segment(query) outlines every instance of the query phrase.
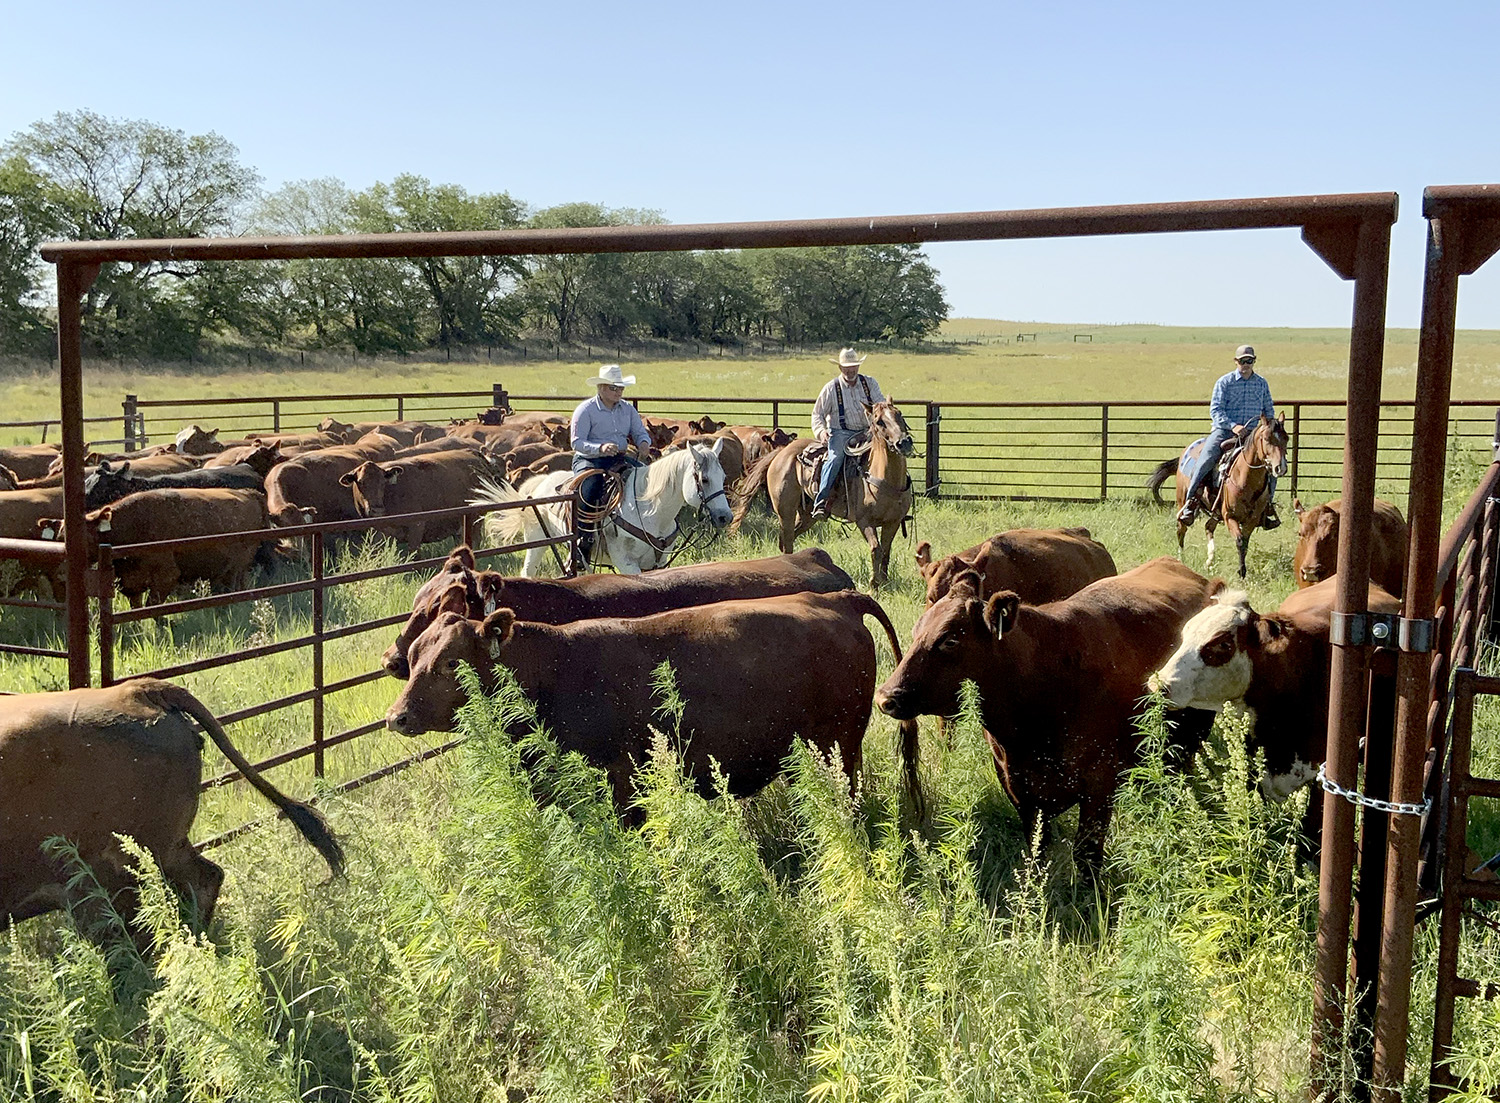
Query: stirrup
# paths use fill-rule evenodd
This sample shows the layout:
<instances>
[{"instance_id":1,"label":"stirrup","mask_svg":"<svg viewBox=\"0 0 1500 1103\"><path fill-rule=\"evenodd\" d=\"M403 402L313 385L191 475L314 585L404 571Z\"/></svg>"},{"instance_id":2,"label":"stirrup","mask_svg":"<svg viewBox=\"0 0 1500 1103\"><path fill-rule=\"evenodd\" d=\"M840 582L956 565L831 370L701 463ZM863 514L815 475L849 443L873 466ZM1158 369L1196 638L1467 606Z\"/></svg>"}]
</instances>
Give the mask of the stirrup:
<instances>
[{"instance_id":1,"label":"stirrup","mask_svg":"<svg viewBox=\"0 0 1500 1103\"><path fill-rule=\"evenodd\" d=\"M1190 525L1196 520L1198 509L1196 505L1189 503L1183 506L1178 512L1176 518L1179 524Z\"/></svg>"},{"instance_id":2,"label":"stirrup","mask_svg":"<svg viewBox=\"0 0 1500 1103\"><path fill-rule=\"evenodd\" d=\"M1263 513L1259 527L1267 531L1276 529L1282 524L1282 520L1273 505Z\"/></svg>"}]
</instances>

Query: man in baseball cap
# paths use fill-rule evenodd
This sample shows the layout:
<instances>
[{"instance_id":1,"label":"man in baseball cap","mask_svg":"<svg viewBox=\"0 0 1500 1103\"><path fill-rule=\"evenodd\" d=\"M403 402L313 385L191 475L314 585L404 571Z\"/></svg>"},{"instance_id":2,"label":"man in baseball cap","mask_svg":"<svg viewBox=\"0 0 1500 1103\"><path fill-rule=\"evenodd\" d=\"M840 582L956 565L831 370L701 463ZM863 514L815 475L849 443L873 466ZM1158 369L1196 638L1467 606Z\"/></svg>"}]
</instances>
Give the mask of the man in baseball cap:
<instances>
[{"instance_id":1,"label":"man in baseball cap","mask_svg":"<svg viewBox=\"0 0 1500 1103\"><path fill-rule=\"evenodd\" d=\"M1247 344L1237 347L1234 356L1236 368L1219 379L1213 389L1210 406L1212 429L1200 452L1200 462L1188 487L1185 502L1178 515L1179 523L1189 525L1196 519L1198 496L1217 464L1225 442L1238 437L1245 427L1262 417L1275 419L1275 409L1267 381L1253 370L1257 360L1255 348ZM1266 509L1260 524L1263 529L1273 529L1282 524L1273 502L1276 480L1273 473L1268 480L1269 492L1273 499Z\"/></svg>"}]
</instances>

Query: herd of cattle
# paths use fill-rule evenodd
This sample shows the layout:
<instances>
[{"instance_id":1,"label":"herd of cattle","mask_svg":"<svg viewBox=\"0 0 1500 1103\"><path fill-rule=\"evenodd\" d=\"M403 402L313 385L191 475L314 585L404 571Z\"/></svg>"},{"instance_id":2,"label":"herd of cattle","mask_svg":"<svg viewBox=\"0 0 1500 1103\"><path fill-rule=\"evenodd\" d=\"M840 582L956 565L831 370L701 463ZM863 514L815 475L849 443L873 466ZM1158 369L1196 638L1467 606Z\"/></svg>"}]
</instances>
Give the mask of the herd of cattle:
<instances>
[{"instance_id":1,"label":"herd of cattle","mask_svg":"<svg viewBox=\"0 0 1500 1103\"><path fill-rule=\"evenodd\" d=\"M1140 753L1138 719L1153 688L1171 708L1173 751L1191 756L1227 700L1251 712L1251 746L1264 752L1266 795L1280 798L1311 779L1323 757L1327 722L1329 633L1339 502L1299 511L1296 592L1275 611L1256 613L1245 597L1165 556L1120 574L1109 551L1082 528L1007 531L963 552L935 559L925 542L916 552L928 602L904 651L886 611L818 548L758 560L705 563L633 575L524 580L481 569L463 545L415 595L410 617L382 659L386 672L406 683L387 713L387 727L404 735L453 730L464 696L458 673L466 663L490 689L508 669L562 749L577 752L606 772L622 817L631 818L633 769L647 756L650 725L659 723L653 673L670 662L685 704L680 735L686 769L706 794L717 764L734 795L753 794L776 776L797 738L839 758L852 786L860 778L863 739L874 707L898 721L904 785L921 807L918 717L957 715L964 681L978 685L982 722L1000 781L1028 828L1042 828L1075 804L1081 810L1075 853L1085 869L1099 862L1120 777ZM315 809L283 796L242 759L202 703L169 683L140 680L110 688L0 698L0 915L15 920L63 906L69 878L42 844L55 834L72 838L106 887L129 896L129 878L114 833L127 832L155 854L169 880L209 915L222 873L188 844L202 764L189 716L204 728L252 784L283 810L337 871L342 851ZM473 425L397 441L388 427L326 426L317 441L263 439L237 444L177 475L247 469L265 477L265 493L248 487L133 488L89 521L119 519L131 499L164 494L256 495L264 516L288 525L337 514L369 517L434 504L435 489L391 501L408 474L440 467L421 486L560 462L516 449L556 441L557 424L540 418L513 426L497 459L498 426ZM1400 515L1382 502L1372 534L1371 610L1398 609L1406 541ZM863 621L876 619L897 663L877 686L876 641ZM100 463L89 492L114 495L122 472ZM175 460L205 445L180 436ZM125 460L127 482L141 465L165 456ZM760 430L744 451L774 443ZM136 801L131 785L152 791L150 801Z\"/></svg>"},{"instance_id":2,"label":"herd of cattle","mask_svg":"<svg viewBox=\"0 0 1500 1103\"><path fill-rule=\"evenodd\" d=\"M91 555L103 539L116 546L447 509L468 505L483 481L500 479L519 488L540 475L570 466L568 419L563 414L493 412L448 427L408 421L349 424L325 418L311 434L258 434L228 443L194 425L183 429L173 443L135 453L89 457L85 495ZM279 553L276 540L218 540L211 545L128 557L114 564L119 587L132 604L164 602L177 586L206 579L215 588L241 589L253 565L273 566ZM61 457L55 444L0 449L0 539L63 540ZM783 431L730 425L704 417L698 420L647 419L655 453L699 440L717 445L727 484L736 481L750 462L793 439ZM55 558L18 549L3 553L22 568L17 588L49 585L55 600L62 599L62 575ZM457 534L460 522L415 522L386 527L411 554L428 542Z\"/></svg>"}]
</instances>

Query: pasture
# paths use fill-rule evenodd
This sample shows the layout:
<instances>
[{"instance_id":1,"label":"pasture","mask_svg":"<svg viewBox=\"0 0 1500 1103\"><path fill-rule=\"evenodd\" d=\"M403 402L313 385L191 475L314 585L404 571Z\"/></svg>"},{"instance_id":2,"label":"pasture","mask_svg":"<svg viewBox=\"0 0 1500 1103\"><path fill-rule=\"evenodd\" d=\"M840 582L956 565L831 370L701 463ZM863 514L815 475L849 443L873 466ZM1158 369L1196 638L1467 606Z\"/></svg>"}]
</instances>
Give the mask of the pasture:
<instances>
[{"instance_id":1,"label":"pasture","mask_svg":"<svg viewBox=\"0 0 1500 1103\"><path fill-rule=\"evenodd\" d=\"M155 977L120 946L109 963L60 916L23 923L0 947L0 1099L902 1099L1294 1099L1305 1093L1317 879L1298 859L1296 828L1306 794L1274 807L1246 790L1239 721L1227 716L1197 773L1183 778L1149 757L1122 794L1098 884L1074 876L1068 816L1058 842L1036 855L1001 790L972 709L945 740L924 722L921 763L930 806L921 820L900 803L894 721L872 717L857 802L827 765L798 753L785 780L746 802L696 797L670 755L672 700L664 695L663 750L642 778L643 827L621 829L597 772L556 756L538 736L525 757L499 731L522 704L504 692L470 709L465 747L325 805L351 856L348 878L324 885L321 861L280 823L249 834L212 854L229 872L209 944L178 929L174 901L147 891L161 961ZM1037 346L987 343L871 359L886 390L952 398L1203 397L1234 343L1252 341L1278 396L1342 397L1342 336L1121 327L1074 346L1067 327L1042 329ZM1005 527L1086 525L1125 569L1176 549L1170 512L1143 504L918 503L914 533L897 541L883 604L906 641L924 600L911 555L921 539L946 555ZM91 413L117 413L118 395L475 387L500 378L515 392L577 394L583 363L541 365L361 365L353 372L193 378L89 372ZM133 626L122 642L118 674L306 633L309 600L302 594ZM644 393L810 394L832 369L811 354L802 360L633 363ZM180 679L219 713L301 689L304 659L296 653ZM1245 588L1259 610L1289 594L1295 525L1254 536ZM1491 1003L1460 1007L1459 1047L1480 1085L1500 1086L1500 1019ZM329 751L328 783L349 779L443 738L405 739L379 731ZM374 579L329 593L330 619L349 621L405 611L416 581ZM1455 395L1500 394L1500 335L1460 336ZM306 740L307 714L302 706L230 729L252 760ZM1427 927L1419 937L1411 1084L1425 1078L1436 938ZM193 835L201 839L267 812L235 784L207 795ZM332 731L381 715L399 687L383 678L330 700ZM329 680L372 668L395 629L330 644ZM739 559L775 553L772 522L758 514L706 554ZM0 656L0 684L11 690L58 688L62 664ZM829 523L816 539L861 586L871 571L864 541ZM1465 942L1465 976L1500 977L1500 935L1478 929ZM1500 730L1492 700L1483 707L1476 773L1500 775ZM1444 511L1450 520L1482 470L1482 457L1456 453ZM397 561L391 543L375 538L343 549L340 570ZM43 615L6 609L6 639L55 640ZM1469 844L1484 856L1500 850L1500 816L1477 808ZM8 417L47 416L29 382L10 380ZM306 758L268 775L291 794L315 790ZM1004 336L1014 323L956 323L946 331L958 340ZM1202 524L1188 536L1187 565L1203 571ZM1401 382L1397 340L1388 351L1388 387ZM1276 365L1303 365L1295 385ZM1232 566L1222 539L1217 574ZM880 641L880 677L893 664Z\"/></svg>"}]
</instances>

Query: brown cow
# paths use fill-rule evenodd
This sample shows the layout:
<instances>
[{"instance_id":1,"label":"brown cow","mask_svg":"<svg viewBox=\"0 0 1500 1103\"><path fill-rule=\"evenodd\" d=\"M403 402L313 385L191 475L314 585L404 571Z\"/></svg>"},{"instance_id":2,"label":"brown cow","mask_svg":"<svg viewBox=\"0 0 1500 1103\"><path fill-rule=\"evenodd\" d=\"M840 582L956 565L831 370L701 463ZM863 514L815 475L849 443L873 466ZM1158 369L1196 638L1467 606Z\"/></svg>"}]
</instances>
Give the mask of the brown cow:
<instances>
[{"instance_id":1,"label":"brown cow","mask_svg":"<svg viewBox=\"0 0 1500 1103\"><path fill-rule=\"evenodd\" d=\"M837 748L851 786L857 783L875 683L876 650L862 617L869 614L880 622L897 657L901 650L891 622L877 602L862 593L806 594L722 602L631 619L596 619L561 625L519 621L511 608L501 608L480 621L467 619L464 586L454 584L439 601L439 617L411 646L412 677L386 715L389 729L408 735L450 730L465 696L456 676L460 663L470 663L487 687L495 686L497 666L508 667L563 751L577 751L608 774L617 807L624 814L633 801L632 774L650 755L650 725L662 726L652 676L661 663L670 663L685 706L679 733L686 770L705 796L712 795L712 766L718 765L735 796L755 793L777 776L796 739L808 740L825 755Z\"/></svg>"},{"instance_id":2,"label":"brown cow","mask_svg":"<svg viewBox=\"0 0 1500 1103\"><path fill-rule=\"evenodd\" d=\"M245 434L248 441L262 441L268 444L279 444L285 453L293 449L323 449L354 443L360 435L353 432L353 427L337 431L305 433L278 433L252 432Z\"/></svg>"},{"instance_id":3,"label":"brown cow","mask_svg":"<svg viewBox=\"0 0 1500 1103\"><path fill-rule=\"evenodd\" d=\"M45 477L48 473L51 463L60 456L60 446L55 444L6 447L0 448L0 462L12 471L18 480L27 480Z\"/></svg>"},{"instance_id":4,"label":"brown cow","mask_svg":"<svg viewBox=\"0 0 1500 1103\"><path fill-rule=\"evenodd\" d=\"M926 583L926 601L929 606L941 598L958 575L971 569L981 577L980 599L1003 590L1013 590L1028 604L1043 604L1069 596L1095 580L1117 574L1116 566L1107 548L1092 539L1087 528L1013 529L996 535L965 551L933 560L929 543L924 541L917 546L916 562Z\"/></svg>"},{"instance_id":5,"label":"brown cow","mask_svg":"<svg viewBox=\"0 0 1500 1103\"><path fill-rule=\"evenodd\" d=\"M488 459L473 449L407 457L382 463L366 462L340 477L338 483L350 489L358 516L369 518L466 506L481 482L496 475ZM461 532L461 518L442 520L416 520L381 528L398 536L408 554L416 554L425 543Z\"/></svg>"},{"instance_id":6,"label":"brown cow","mask_svg":"<svg viewBox=\"0 0 1500 1103\"><path fill-rule=\"evenodd\" d=\"M1081 807L1075 851L1081 868L1098 867L1121 773L1134 763L1140 738L1135 728L1149 676L1176 647L1183 624L1201 609L1216 586L1173 559L1164 556L1116 577L1101 579L1066 599L1039 606L1024 605L1011 590L980 599L981 578L972 570L955 579L948 593L919 617L907 656L876 693L876 704L889 715L903 721L926 715L952 716L959 711L961 684L971 678L979 686L983 723L1002 785L1017 809L1028 836L1076 803Z\"/></svg>"},{"instance_id":7,"label":"brown cow","mask_svg":"<svg viewBox=\"0 0 1500 1103\"><path fill-rule=\"evenodd\" d=\"M492 571L477 571L471 549L461 545L452 552L442 569L415 594L410 618L381 662L391 676L405 679L409 672L407 652L411 644L437 617L437 602L453 583L462 583L470 601L465 614L471 619L481 619L498 608L502 588L506 603L521 620L558 624L602 617L637 617L729 599L749 599L805 592L835 592L854 588L854 583L821 548L748 561L722 561L667 568L635 575L593 574L558 580L509 578Z\"/></svg>"},{"instance_id":8,"label":"brown cow","mask_svg":"<svg viewBox=\"0 0 1500 1103\"><path fill-rule=\"evenodd\" d=\"M0 538L33 540L38 538L38 522L45 518L57 516L63 510L61 487L47 487L0 492ZM46 579L52 600L63 600L63 578L60 566L54 558L31 557L21 552L7 552L3 557L19 564L22 574L15 584L15 591L28 590L41 593L40 582Z\"/></svg>"},{"instance_id":9,"label":"brown cow","mask_svg":"<svg viewBox=\"0 0 1500 1103\"><path fill-rule=\"evenodd\" d=\"M746 469L744 459L744 449L739 437L727 430L722 430L712 434L699 434L676 439L666 451L673 451L696 443L712 449L722 440L725 444L719 453L720 462L725 476L725 486L729 487L739 482L743 477Z\"/></svg>"},{"instance_id":10,"label":"brown cow","mask_svg":"<svg viewBox=\"0 0 1500 1103\"><path fill-rule=\"evenodd\" d=\"M284 452L277 442L253 441L233 442L227 445L223 451L207 458L204 463L205 468L224 466L251 462L250 457L258 453L268 456L275 454L275 462L265 468L269 473L269 467L290 458L293 453Z\"/></svg>"},{"instance_id":11,"label":"brown cow","mask_svg":"<svg viewBox=\"0 0 1500 1103\"><path fill-rule=\"evenodd\" d=\"M185 456L174 453L154 452L141 458L130 460L132 473L142 477L153 477L157 475L180 473L197 469L203 465L202 457ZM38 488L62 485L63 477L60 458L54 462L53 468L45 478L31 480L30 488ZM91 476L102 464L118 462L112 457L90 452L86 459L85 476Z\"/></svg>"},{"instance_id":12,"label":"brown cow","mask_svg":"<svg viewBox=\"0 0 1500 1103\"><path fill-rule=\"evenodd\" d=\"M481 445L476 441L457 438L445 435L401 448L396 454L396 459L419 455L428 455L448 451L468 451L477 452L481 450ZM380 435L386 435L383 431Z\"/></svg>"},{"instance_id":13,"label":"brown cow","mask_svg":"<svg viewBox=\"0 0 1500 1103\"><path fill-rule=\"evenodd\" d=\"M175 451L181 455L208 456L222 452L227 445L218 441L219 429L205 430L195 424L182 428L175 436Z\"/></svg>"},{"instance_id":14,"label":"brown cow","mask_svg":"<svg viewBox=\"0 0 1500 1103\"><path fill-rule=\"evenodd\" d=\"M1254 718L1249 747L1265 751L1265 770L1260 789L1267 798L1280 800L1312 780L1325 757L1329 709L1330 620L1335 598L1336 576L1291 594L1274 613L1259 615L1251 608L1244 592L1225 592L1184 626L1181 644L1152 680L1173 707L1219 710L1227 703L1237 704ZM1368 609L1380 613L1398 613L1401 601L1372 581L1368 595ZM1320 813L1309 816L1309 827L1321 822Z\"/></svg>"},{"instance_id":15,"label":"brown cow","mask_svg":"<svg viewBox=\"0 0 1500 1103\"><path fill-rule=\"evenodd\" d=\"M501 458L506 465L504 479L518 490L533 480L553 472L571 469L574 454L570 451L560 451L554 450L527 464L518 465L513 452Z\"/></svg>"},{"instance_id":16,"label":"brown cow","mask_svg":"<svg viewBox=\"0 0 1500 1103\"><path fill-rule=\"evenodd\" d=\"M788 433L779 427L768 432L755 426L741 425L726 426L728 431L733 433L740 441L744 451L744 466L747 471L766 455L779 449L797 438L795 433Z\"/></svg>"},{"instance_id":17,"label":"brown cow","mask_svg":"<svg viewBox=\"0 0 1500 1103\"><path fill-rule=\"evenodd\" d=\"M1298 519L1299 533L1292 564L1298 588L1309 587L1333 575L1337 567L1337 550L1342 498L1304 510L1300 499L1294 499L1294 510ZM1396 506L1378 498L1374 502L1370 548L1370 578L1388 593L1400 596L1404 590L1408 544L1408 528Z\"/></svg>"},{"instance_id":18,"label":"brown cow","mask_svg":"<svg viewBox=\"0 0 1500 1103\"><path fill-rule=\"evenodd\" d=\"M200 726L244 777L283 813L324 857L335 876L343 871L343 850L321 815L310 806L286 797L263 777L236 748L210 710L185 689L158 679L135 679L113 687L0 697L0 925L89 901L75 888L74 870L44 846L48 839L61 836L73 844L128 926L137 906L131 860L115 838L127 835L151 853L169 884L196 904L202 925L210 922L223 875L222 868L200 856L188 837L198 806L202 768Z\"/></svg>"},{"instance_id":19,"label":"brown cow","mask_svg":"<svg viewBox=\"0 0 1500 1103\"><path fill-rule=\"evenodd\" d=\"M266 478L266 489L272 522L279 526L293 526L314 521L325 522L355 519L359 516L349 490L340 485L340 478L366 462L381 462L393 458L398 447L391 438L372 433L360 438L355 444L317 450L296 456L273 468Z\"/></svg>"},{"instance_id":20,"label":"brown cow","mask_svg":"<svg viewBox=\"0 0 1500 1103\"><path fill-rule=\"evenodd\" d=\"M270 528L265 495L252 489L153 489L132 494L87 515L90 558L97 558L99 544L107 540L112 547L241 532L257 532ZM147 597L153 605L167 600L179 584L203 579L219 590L241 589L263 540L257 536L239 539L221 539L212 543L179 550L155 550L119 555L112 559L119 588L135 608ZM54 518L38 522L38 534L44 539L67 539L65 526Z\"/></svg>"},{"instance_id":21,"label":"brown cow","mask_svg":"<svg viewBox=\"0 0 1500 1103\"><path fill-rule=\"evenodd\" d=\"M466 423L461 425L449 427L448 434L459 439L476 441L487 446L493 451L508 451L520 445L552 439L549 427L541 423L529 423L516 426L510 425L486 425L475 423Z\"/></svg>"},{"instance_id":22,"label":"brown cow","mask_svg":"<svg viewBox=\"0 0 1500 1103\"><path fill-rule=\"evenodd\" d=\"M687 422L693 434L711 436L728 427L728 422L715 421L710 415L704 415L700 418Z\"/></svg>"},{"instance_id":23,"label":"brown cow","mask_svg":"<svg viewBox=\"0 0 1500 1103\"><path fill-rule=\"evenodd\" d=\"M665 419L643 418L643 423L651 440L651 446L659 451L667 449L677 438L691 436L694 431L690 422L679 419Z\"/></svg>"}]
</instances>

